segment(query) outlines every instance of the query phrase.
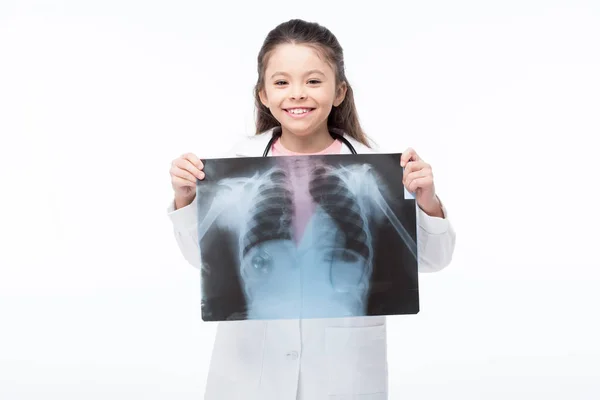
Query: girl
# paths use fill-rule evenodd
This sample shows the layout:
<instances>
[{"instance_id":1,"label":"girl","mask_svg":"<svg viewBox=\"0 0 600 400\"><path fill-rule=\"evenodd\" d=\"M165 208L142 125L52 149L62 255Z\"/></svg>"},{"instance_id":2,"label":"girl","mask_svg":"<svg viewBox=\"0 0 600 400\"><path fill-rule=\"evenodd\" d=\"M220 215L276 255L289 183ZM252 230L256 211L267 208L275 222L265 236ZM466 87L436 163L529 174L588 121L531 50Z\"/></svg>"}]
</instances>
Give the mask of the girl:
<instances>
[{"instance_id":1,"label":"girl","mask_svg":"<svg viewBox=\"0 0 600 400\"><path fill-rule=\"evenodd\" d=\"M387 399L388 390L385 316L301 320L233 321L219 324L213 350L205 396L206 400L237 399L285 400L308 399ZM268 34L258 56L258 79L255 89L257 116L256 135L242 140L226 157L247 157L325 154L374 153L374 151L360 125L354 102L352 89L345 75L342 49L333 33L320 25L299 20L291 20L278 26ZM417 208L419 272L439 271L450 263L454 248L455 234L448 220L446 211L436 194L431 167L411 149L406 149L399 161L404 170L401 184L416 197ZM202 263L197 238L196 181L204 179L203 164L192 152L173 160L170 172L175 198L168 211L180 250L189 263L200 270Z\"/></svg>"}]
</instances>

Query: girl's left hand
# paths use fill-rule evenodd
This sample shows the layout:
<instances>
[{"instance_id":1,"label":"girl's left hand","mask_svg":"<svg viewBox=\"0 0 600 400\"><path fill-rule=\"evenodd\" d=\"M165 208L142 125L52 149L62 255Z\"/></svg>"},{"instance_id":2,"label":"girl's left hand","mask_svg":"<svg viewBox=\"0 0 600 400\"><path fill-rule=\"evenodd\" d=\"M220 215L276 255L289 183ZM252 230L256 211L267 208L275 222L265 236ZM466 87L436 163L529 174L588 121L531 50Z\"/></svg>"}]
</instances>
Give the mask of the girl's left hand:
<instances>
[{"instance_id":1,"label":"girl's left hand","mask_svg":"<svg viewBox=\"0 0 600 400\"><path fill-rule=\"evenodd\" d=\"M418 155L411 147L401 154L400 165L404 168L403 179L403 183L406 189L415 196L416 201L419 207L428 215L443 218L444 216L440 201L435 192L435 188L432 170L431 166L421 159Z\"/></svg>"}]
</instances>

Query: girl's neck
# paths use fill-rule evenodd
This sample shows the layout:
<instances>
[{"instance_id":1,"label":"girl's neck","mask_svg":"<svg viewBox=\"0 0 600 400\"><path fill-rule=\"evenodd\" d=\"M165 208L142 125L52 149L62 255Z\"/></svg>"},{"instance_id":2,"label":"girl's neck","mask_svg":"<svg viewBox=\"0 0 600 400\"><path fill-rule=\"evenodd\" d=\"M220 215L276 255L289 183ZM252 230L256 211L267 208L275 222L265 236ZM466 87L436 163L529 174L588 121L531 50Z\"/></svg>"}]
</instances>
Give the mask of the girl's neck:
<instances>
[{"instance_id":1,"label":"girl's neck","mask_svg":"<svg viewBox=\"0 0 600 400\"><path fill-rule=\"evenodd\" d=\"M296 135L282 127L281 144L288 150L295 153L317 153L322 151L329 147L334 141L326 126L310 134L301 136Z\"/></svg>"}]
</instances>

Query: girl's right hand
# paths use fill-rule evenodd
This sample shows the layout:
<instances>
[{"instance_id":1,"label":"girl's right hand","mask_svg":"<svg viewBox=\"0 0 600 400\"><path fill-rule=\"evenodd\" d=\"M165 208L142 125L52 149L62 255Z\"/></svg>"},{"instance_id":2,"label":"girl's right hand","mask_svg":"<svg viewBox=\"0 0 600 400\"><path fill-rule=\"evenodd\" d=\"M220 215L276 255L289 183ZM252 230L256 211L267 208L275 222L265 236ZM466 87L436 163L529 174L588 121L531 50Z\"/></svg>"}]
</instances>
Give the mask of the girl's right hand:
<instances>
[{"instance_id":1,"label":"girl's right hand","mask_svg":"<svg viewBox=\"0 0 600 400\"><path fill-rule=\"evenodd\" d=\"M196 179L203 180L205 176L203 169L204 165L200 159L195 155L190 152L179 157L172 161L170 172L172 186L174 191L175 199L175 209L187 206L194 200L196 193Z\"/></svg>"}]
</instances>

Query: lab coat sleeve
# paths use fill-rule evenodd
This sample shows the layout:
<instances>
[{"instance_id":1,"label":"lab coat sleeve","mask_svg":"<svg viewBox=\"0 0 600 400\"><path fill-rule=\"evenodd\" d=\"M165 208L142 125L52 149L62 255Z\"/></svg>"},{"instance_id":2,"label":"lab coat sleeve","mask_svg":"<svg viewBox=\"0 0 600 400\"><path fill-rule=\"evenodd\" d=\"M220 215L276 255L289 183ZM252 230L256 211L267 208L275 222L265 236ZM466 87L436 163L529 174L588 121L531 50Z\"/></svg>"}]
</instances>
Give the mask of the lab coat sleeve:
<instances>
[{"instance_id":1,"label":"lab coat sleeve","mask_svg":"<svg viewBox=\"0 0 600 400\"><path fill-rule=\"evenodd\" d=\"M178 246L184 258L193 266L201 271L203 265L198 238L198 214L196 197L193 202L186 206L176 210L173 200L167 209L167 214L172 223L175 238ZM229 148L225 153L220 155L220 158L234 158L239 151L241 146L240 142Z\"/></svg>"},{"instance_id":2,"label":"lab coat sleeve","mask_svg":"<svg viewBox=\"0 0 600 400\"><path fill-rule=\"evenodd\" d=\"M448 266L451 262L455 246L456 236L454 229L448 217L448 212L442 203L442 209L444 214L444 218L429 216L417 206L417 222L418 230L417 234L418 244L419 272L436 272L441 270Z\"/></svg>"},{"instance_id":3,"label":"lab coat sleeve","mask_svg":"<svg viewBox=\"0 0 600 400\"><path fill-rule=\"evenodd\" d=\"M170 204L167 210L167 214L171 221L173 226L174 234L177 244L183 256L187 262L199 270L202 270L202 264L199 243L198 243L197 220L197 203L195 198L194 201L189 205L176 210L174 205L174 201Z\"/></svg>"}]
</instances>

